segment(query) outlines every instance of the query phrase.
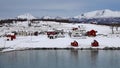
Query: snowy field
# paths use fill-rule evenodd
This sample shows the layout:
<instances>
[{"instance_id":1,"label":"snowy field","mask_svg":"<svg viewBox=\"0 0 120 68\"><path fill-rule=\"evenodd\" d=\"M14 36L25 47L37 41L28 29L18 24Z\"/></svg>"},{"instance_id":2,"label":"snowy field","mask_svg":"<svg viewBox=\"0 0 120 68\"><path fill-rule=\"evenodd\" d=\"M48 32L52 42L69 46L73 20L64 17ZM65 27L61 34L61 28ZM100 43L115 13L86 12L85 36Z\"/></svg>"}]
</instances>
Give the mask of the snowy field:
<instances>
[{"instance_id":1,"label":"snowy field","mask_svg":"<svg viewBox=\"0 0 120 68\"><path fill-rule=\"evenodd\" d=\"M4 49L3 51L19 50L23 49L36 48L91 48L91 42L93 42L93 40L97 40L98 41L100 46L95 48L99 48L112 47L120 47L120 34L111 34L112 31L109 26L104 26L92 24L72 24L62 23L62 24L54 22L40 22L39 25L42 26L41 29L45 27L46 27L46 29L50 29L55 28L60 29L64 29L65 32L69 32L73 27L84 26L86 31L88 31L92 29L97 30L97 36L95 37L90 37L86 36L86 38L73 38L69 37L67 33L66 33L64 38L49 39L47 36L48 35L45 35L41 34L43 35L33 36L17 36L15 40L11 41L7 41L6 42L5 37L0 37L0 48L4 47L8 47L8 49ZM77 41L79 45L78 47L74 47L69 44L75 40ZM46 24L52 26L49 28L47 26L43 26L41 25ZM4 33L5 29L1 28L3 32L1 32L1 34ZM16 28L14 27L11 27L11 30L14 29ZM19 28L15 29L17 30ZM26 26L25 23L24 25ZM118 29L119 30L120 32L120 29ZM15 26L15 24L13 25ZM17 27L18 25L19 25L18 23Z\"/></svg>"}]
</instances>

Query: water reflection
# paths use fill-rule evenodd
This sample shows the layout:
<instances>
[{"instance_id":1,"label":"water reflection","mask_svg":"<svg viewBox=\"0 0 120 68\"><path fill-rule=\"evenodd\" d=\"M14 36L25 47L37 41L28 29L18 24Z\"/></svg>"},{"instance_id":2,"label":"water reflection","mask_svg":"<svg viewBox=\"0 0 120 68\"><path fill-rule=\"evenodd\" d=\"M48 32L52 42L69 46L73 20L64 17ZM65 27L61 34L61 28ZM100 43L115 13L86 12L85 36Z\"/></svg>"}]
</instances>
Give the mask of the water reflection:
<instances>
[{"instance_id":1,"label":"water reflection","mask_svg":"<svg viewBox=\"0 0 120 68\"><path fill-rule=\"evenodd\" d=\"M76 59L78 59L79 55L78 54L78 50L77 49L73 49L69 51L71 51L71 56L72 56Z\"/></svg>"},{"instance_id":2,"label":"water reflection","mask_svg":"<svg viewBox=\"0 0 120 68\"><path fill-rule=\"evenodd\" d=\"M105 51L99 50L101 51L97 50L79 50L75 49L73 50L38 50L22 51L18 51L6 53L2 53L0 56L0 68L120 68L120 53L119 49L118 51Z\"/></svg>"},{"instance_id":3,"label":"water reflection","mask_svg":"<svg viewBox=\"0 0 120 68\"><path fill-rule=\"evenodd\" d=\"M98 57L98 54L99 50L90 50L91 54L91 61L92 59L95 63Z\"/></svg>"},{"instance_id":4,"label":"water reflection","mask_svg":"<svg viewBox=\"0 0 120 68\"><path fill-rule=\"evenodd\" d=\"M91 54L91 66L94 68L98 67L97 66L97 64L98 60L97 62L99 50L90 50Z\"/></svg>"}]
</instances>

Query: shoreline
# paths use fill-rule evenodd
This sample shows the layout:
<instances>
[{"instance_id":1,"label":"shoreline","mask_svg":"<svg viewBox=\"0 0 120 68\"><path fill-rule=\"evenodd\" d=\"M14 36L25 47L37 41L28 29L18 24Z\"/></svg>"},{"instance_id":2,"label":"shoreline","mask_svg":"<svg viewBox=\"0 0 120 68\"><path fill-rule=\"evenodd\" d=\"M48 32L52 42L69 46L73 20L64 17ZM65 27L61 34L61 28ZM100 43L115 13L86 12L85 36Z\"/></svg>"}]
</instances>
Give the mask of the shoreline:
<instances>
[{"instance_id":1,"label":"shoreline","mask_svg":"<svg viewBox=\"0 0 120 68\"><path fill-rule=\"evenodd\" d=\"M0 49L0 53L12 52L16 51L20 51L33 50L120 50L120 47L110 47L98 48L96 47L84 48L70 47L66 48L27 48L15 49L9 50L5 49L7 50L2 49L4 50Z\"/></svg>"}]
</instances>

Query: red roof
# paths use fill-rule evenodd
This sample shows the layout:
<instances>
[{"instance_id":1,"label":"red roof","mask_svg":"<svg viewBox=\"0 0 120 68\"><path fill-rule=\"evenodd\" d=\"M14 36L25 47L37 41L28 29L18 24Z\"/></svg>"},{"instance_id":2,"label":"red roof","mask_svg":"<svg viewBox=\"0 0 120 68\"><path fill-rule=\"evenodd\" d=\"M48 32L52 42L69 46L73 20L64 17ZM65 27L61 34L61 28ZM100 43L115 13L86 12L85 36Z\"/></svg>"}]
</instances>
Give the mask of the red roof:
<instances>
[{"instance_id":1,"label":"red roof","mask_svg":"<svg viewBox=\"0 0 120 68\"><path fill-rule=\"evenodd\" d=\"M47 32L47 35L55 35L57 33L55 32Z\"/></svg>"},{"instance_id":2,"label":"red roof","mask_svg":"<svg viewBox=\"0 0 120 68\"><path fill-rule=\"evenodd\" d=\"M93 30L91 30L87 32L87 35L90 36L96 36L97 31Z\"/></svg>"}]
</instances>

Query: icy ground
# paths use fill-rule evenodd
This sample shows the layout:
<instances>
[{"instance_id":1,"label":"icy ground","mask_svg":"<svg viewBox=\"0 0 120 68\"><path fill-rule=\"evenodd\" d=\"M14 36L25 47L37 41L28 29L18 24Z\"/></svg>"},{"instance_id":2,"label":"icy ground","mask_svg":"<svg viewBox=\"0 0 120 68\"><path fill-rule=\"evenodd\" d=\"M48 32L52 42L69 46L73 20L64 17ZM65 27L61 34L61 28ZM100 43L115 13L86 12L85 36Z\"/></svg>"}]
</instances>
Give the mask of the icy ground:
<instances>
[{"instance_id":1,"label":"icy ground","mask_svg":"<svg viewBox=\"0 0 120 68\"><path fill-rule=\"evenodd\" d=\"M91 41L92 43L95 38L99 43L101 45L97 48L112 47L120 47L120 37L108 38L110 37L86 37L86 39L82 39L78 38L79 39L73 38L68 37L64 38L50 39L46 37L48 36L42 35L38 36L33 36L21 37L17 37L17 39L13 41L6 41L2 38L0 38L1 43L0 44L1 47L8 47L10 48L4 51L11 50L18 50L22 49L35 48L68 48L73 46L69 46L71 45L69 44L75 40L78 41L79 45L77 48L90 48L91 46Z\"/></svg>"}]
</instances>

